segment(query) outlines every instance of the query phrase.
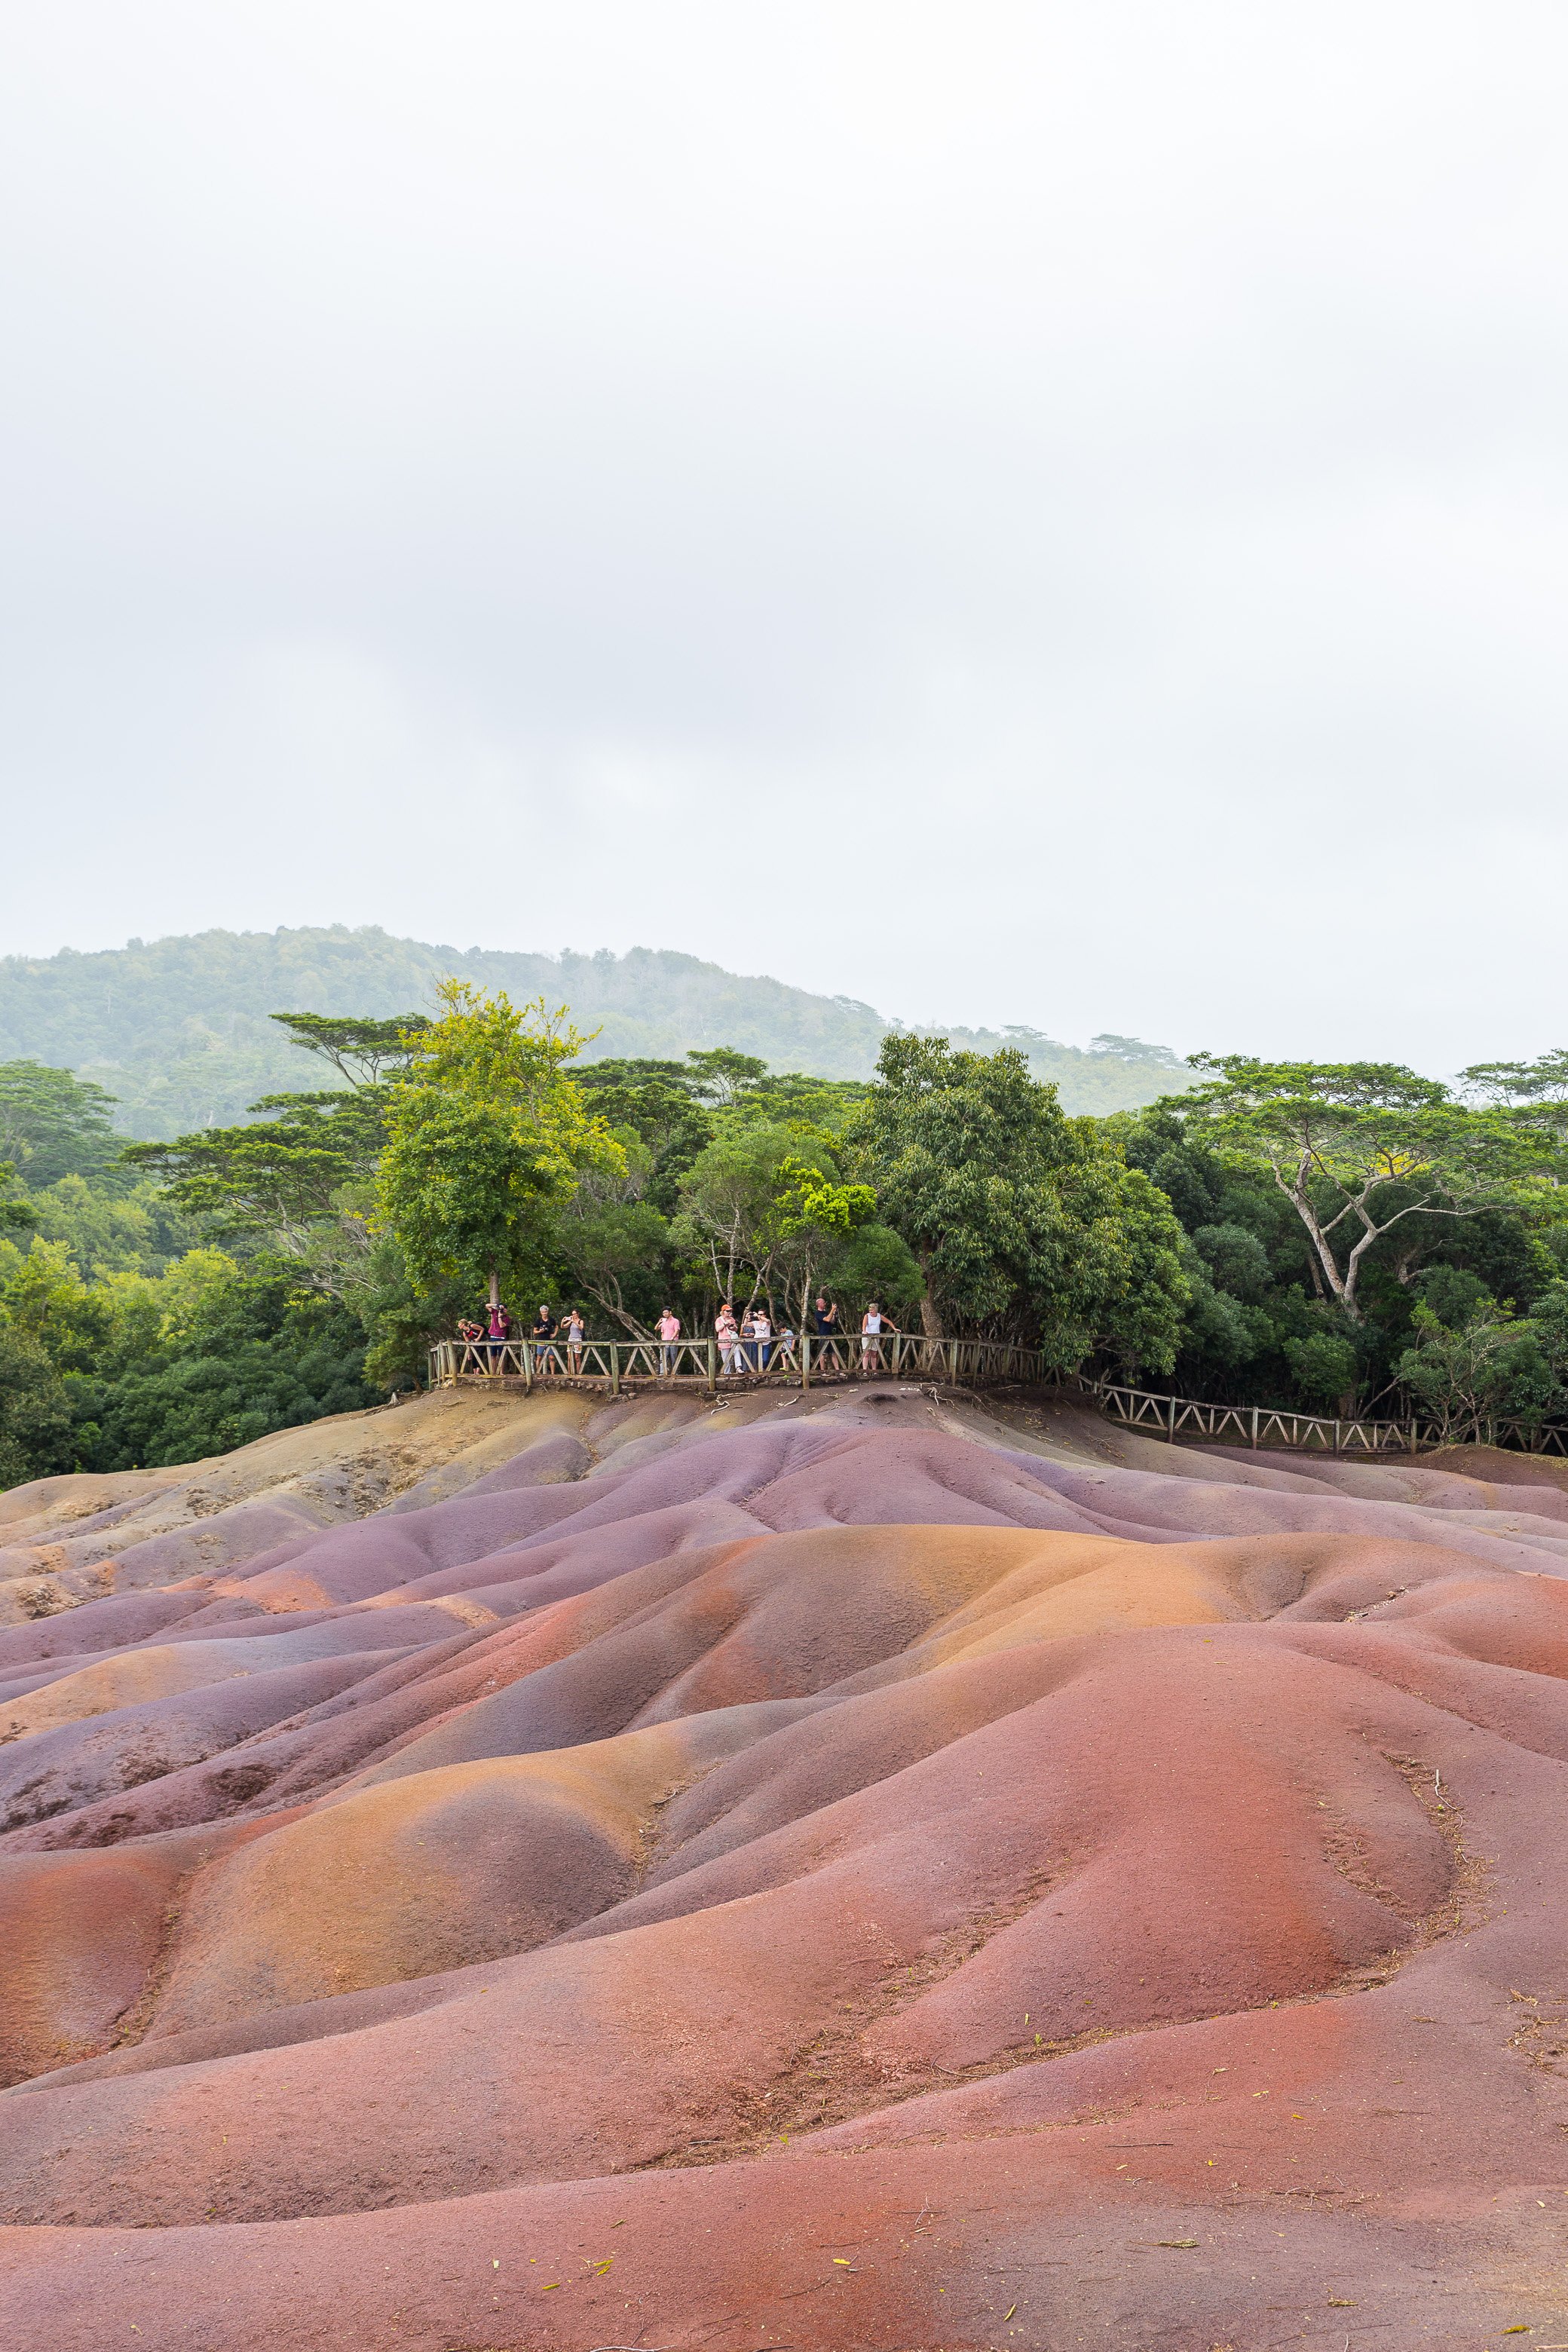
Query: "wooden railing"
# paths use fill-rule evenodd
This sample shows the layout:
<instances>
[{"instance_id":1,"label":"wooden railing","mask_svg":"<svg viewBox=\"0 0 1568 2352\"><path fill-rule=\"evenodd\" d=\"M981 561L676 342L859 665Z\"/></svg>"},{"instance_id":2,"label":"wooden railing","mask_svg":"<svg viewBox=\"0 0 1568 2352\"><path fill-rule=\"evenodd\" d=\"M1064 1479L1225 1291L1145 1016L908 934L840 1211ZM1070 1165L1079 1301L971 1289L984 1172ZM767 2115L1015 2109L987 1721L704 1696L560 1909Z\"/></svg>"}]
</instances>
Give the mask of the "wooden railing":
<instances>
[{"instance_id":1,"label":"wooden railing","mask_svg":"<svg viewBox=\"0 0 1568 2352\"><path fill-rule=\"evenodd\" d=\"M651 1386L700 1386L709 1391L755 1385L804 1387L853 1379L888 1377L971 1388L1041 1381L1048 1377L1039 1351L1000 1342L929 1339L921 1334L884 1333L878 1342L847 1332L834 1339L809 1334L786 1341L740 1341L723 1349L715 1339L618 1341L586 1339L575 1349L560 1338L545 1343L524 1339L437 1342L429 1351L429 1385L436 1387L472 1381L590 1387L612 1394Z\"/></svg>"},{"instance_id":2,"label":"wooden railing","mask_svg":"<svg viewBox=\"0 0 1568 2352\"><path fill-rule=\"evenodd\" d=\"M468 1383L584 1387L613 1395L647 1388L699 1386L710 1393L757 1386L809 1388L857 1379L889 1377L972 1389L1008 1384L1055 1384L1060 1380L1039 1351L1003 1342L929 1339L920 1334L887 1333L876 1343L850 1332L832 1339L809 1334L790 1340L739 1341L725 1349L713 1339L675 1341L585 1339L575 1349L564 1340L446 1340L428 1349L430 1387ZM1276 1407L1222 1403L1176 1397L1082 1376L1068 1386L1121 1425L1161 1437L1260 1449L1372 1455L1415 1453L1456 1441L1431 1422L1309 1414ZM1502 1419L1484 1423L1485 1442L1507 1450L1568 1455L1568 1430Z\"/></svg>"},{"instance_id":3,"label":"wooden railing","mask_svg":"<svg viewBox=\"0 0 1568 2352\"><path fill-rule=\"evenodd\" d=\"M1432 1422L1312 1415L1279 1408L1215 1403L1139 1391L1106 1381L1084 1380L1079 1382L1111 1420L1173 1441L1183 1436L1253 1448L1371 1454L1413 1453L1458 1441ZM1568 1431L1500 1418L1482 1423L1485 1443L1508 1450L1568 1454Z\"/></svg>"}]
</instances>

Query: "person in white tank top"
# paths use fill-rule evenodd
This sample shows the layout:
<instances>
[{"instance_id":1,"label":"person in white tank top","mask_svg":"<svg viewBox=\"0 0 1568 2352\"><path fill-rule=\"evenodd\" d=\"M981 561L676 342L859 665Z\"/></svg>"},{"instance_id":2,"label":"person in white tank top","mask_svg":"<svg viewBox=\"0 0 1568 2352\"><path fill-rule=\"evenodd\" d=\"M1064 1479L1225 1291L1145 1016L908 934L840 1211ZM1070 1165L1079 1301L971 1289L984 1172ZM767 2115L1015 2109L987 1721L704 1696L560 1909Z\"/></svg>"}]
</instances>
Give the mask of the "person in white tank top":
<instances>
[{"instance_id":1,"label":"person in white tank top","mask_svg":"<svg viewBox=\"0 0 1568 2352\"><path fill-rule=\"evenodd\" d=\"M861 1323L863 1373L882 1370L881 1342L883 1336L896 1333L897 1328L890 1319L883 1315L878 1303L874 1299L868 1305Z\"/></svg>"}]
</instances>

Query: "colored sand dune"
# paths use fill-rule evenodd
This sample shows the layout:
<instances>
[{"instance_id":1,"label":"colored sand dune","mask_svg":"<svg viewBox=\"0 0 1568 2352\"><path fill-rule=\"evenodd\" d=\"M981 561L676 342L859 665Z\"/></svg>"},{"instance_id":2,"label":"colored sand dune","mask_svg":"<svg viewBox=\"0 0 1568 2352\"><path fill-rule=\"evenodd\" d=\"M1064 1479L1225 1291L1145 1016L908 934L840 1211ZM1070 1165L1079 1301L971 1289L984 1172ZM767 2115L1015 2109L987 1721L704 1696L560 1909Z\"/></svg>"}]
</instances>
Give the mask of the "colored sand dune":
<instances>
[{"instance_id":1,"label":"colored sand dune","mask_svg":"<svg viewBox=\"0 0 1568 2352\"><path fill-rule=\"evenodd\" d=\"M894 1389L706 1407L697 1400L447 1396L276 1435L220 1462L0 1496L1 2342L60 2352L119 2342L161 2352L595 2347L1164 2347L1465 2345L1568 2341L1568 1467L1481 1452L1380 1465L1169 1448L1061 1408L980 1410Z\"/></svg>"}]
</instances>

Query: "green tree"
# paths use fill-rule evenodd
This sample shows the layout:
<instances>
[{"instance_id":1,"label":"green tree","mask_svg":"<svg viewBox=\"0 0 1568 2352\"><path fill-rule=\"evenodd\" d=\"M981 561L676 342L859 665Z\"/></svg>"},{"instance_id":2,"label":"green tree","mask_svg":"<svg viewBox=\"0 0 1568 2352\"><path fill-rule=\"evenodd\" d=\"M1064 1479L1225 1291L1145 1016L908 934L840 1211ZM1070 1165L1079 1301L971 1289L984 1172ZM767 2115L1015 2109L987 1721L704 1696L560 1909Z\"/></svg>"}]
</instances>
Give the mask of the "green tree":
<instances>
[{"instance_id":1,"label":"green tree","mask_svg":"<svg viewBox=\"0 0 1568 2352\"><path fill-rule=\"evenodd\" d=\"M1472 1092L1486 1101L1509 1105L1526 1104L1568 1104L1568 1049L1553 1049L1531 1061L1495 1062L1468 1066L1459 1074Z\"/></svg>"},{"instance_id":2,"label":"green tree","mask_svg":"<svg viewBox=\"0 0 1568 2352\"><path fill-rule=\"evenodd\" d=\"M169 1200L184 1216L209 1220L213 1231L300 1259L308 1255L319 1225L337 1215L341 1188L373 1172L385 1141L384 1113L390 1089L384 1086L351 1092L264 1097L256 1109L276 1109L279 1116L243 1126L202 1131L167 1142L129 1146L126 1159L163 1180Z\"/></svg>"},{"instance_id":3,"label":"green tree","mask_svg":"<svg viewBox=\"0 0 1568 2352\"><path fill-rule=\"evenodd\" d=\"M29 1186L46 1185L68 1173L101 1175L119 1156L121 1140L113 1134L110 1109L115 1098L96 1084L78 1078L70 1070L24 1059L0 1063L0 1159L13 1162Z\"/></svg>"},{"instance_id":4,"label":"green tree","mask_svg":"<svg viewBox=\"0 0 1568 2352\"><path fill-rule=\"evenodd\" d=\"M1350 1324L1364 1320L1361 1289L1370 1254L1384 1237L1405 1226L1403 1273L1429 1247L1439 1221L1470 1218L1491 1207L1517 1201L1543 1172L1542 1137L1506 1109L1470 1108L1453 1100L1447 1087L1394 1064L1267 1063L1250 1056L1196 1055L1192 1066L1213 1074L1193 1092L1165 1105L1203 1138L1266 1169L1302 1224L1321 1282Z\"/></svg>"},{"instance_id":5,"label":"green tree","mask_svg":"<svg viewBox=\"0 0 1568 2352\"><path fill-rule=\"evenodd\" d=\"M765 1076L768 1066L764 1060L725 1046L709 1049L689 1049L686 1058L692 1089L699 1098L721 1108L732 1106L751 1093Z\"/></svg>"},{"instance_id":6,"label":"green tree","mask_svg":"<svg viewBox=\"0 0 1568 2352\"><path fill-rule=\"evenodd\" d=\"M698 1095L691 1069L677 1062L615 1058L585 1064L573 1073L595 1111L613 1132L631 1131L647 1153L647 1165L639 1171L636 1198L668 1217L675 1212L680 1181L716 1132L713 1116Z\"/></svg>"},{"instance_id":7,"label":"green tree","mask_svg":"<svg viewBox=\"0 0 1568 2352\"><path fill-rule=\"evenodd\" d=\"M1447 1303L1424 1297L1414 1311L1415 1343L1399 1359L1395 1374L1417 1413L1436 1424L1442 1443L1481 1442L1492 1420L1512 1417L1533 1426L1564 1408L1561 1345L1562 1307L1550 1300L1540 1321L1515 1317L1510 1307L1484 1295L1465 1304L1452 1299Z\"/></svg>"},{"instance_id":8,"label":"green tree","mask_svg":"<svg viewBox=\"0 0 1568 2352\"><path fill-rule=\"evenodd\" d=\"M519 1011L503 994L489 998L454 980L438 989L439 1016L415 1037L407 1067L389 1091L386 1118L389 1140L377 1173L374 1228L395 1237L416 1287L425 1292L453 1281L497 1297L503 1284L515 1297L540 1288L554 1251L557 1211L587 1168L624 1166L624 1154L566 1069L585 1041L542 1000Z\"/></svg>"},{"instance_id":9,"label":"green tree","mask_svg":"<svg viewBox=\"0 0 1568 2352\"><path fill-rule=\"evenodd\" d=\"M0 1161L0 1233L28 1229L37 1223L37 1213L31 1203L16 1192L16 1172L14 1161Z\"/></svg>"},{"instance_id":10,"label":"green tree","mask_svg":"<svg viewBox=\"0 0 1568 2352\"><path fill-rule=\"evenodd\" d=\"M328 1061L350 1087L362 1088L380 1083L387 1075L406 1068L415 1039L429 1025L426 1015L411 1013L383 1020L359 1016L330 1016L309 1013L275 1013L268 1017L287 1029L293 1043Z\"/></svg>"},{"instance_id":11,"label":"green tree","mask_svg":"<svg viewBox=\"0 0 1568 2352\"><path fill-rule=\"evenodd\" d=\"M376 1400L363 1375L364 1332L357 1318L332 1300L301 1295L290 1273L270 1265L238 1266L216 1251L200 1251L140 1295L126 1286L116 1301L112 1328L90 1363L65 1380L75 1408L75 1457L85 1467L106 1470L195 1461L248 1443L270 1431L368 1406Z\"/></svg>"},{"instance_id":12,"label":"green tree","mask_svg":"<svg viewBox=\"0 0 1568 2352\"><path fill-rule=\"evenodd\" d=\"M36 1338L0 1320L0 1490L71 1467L73 1459L71 1407L68 1394L49 1355Z\"/></svg>"},{"instance_id":13,"label":"green tree","mask_svg":"<svg viewBox=\"0 0 1568 2352\"><path fill-rule=\"evenodd\" d=\"M671 1287L667 1269L670 1239L668 1220L644 1195L656 1164L654 1155L633 1128L610 1130L623 1155L622 1168L599 1160L586 1168L564 1200L556 1228L558 1246L575 1289L596 1303L631 1337L645 1339ZM603 1102L608 1090L589 1097Z\"/></svg>"},{"instance_id":14,"label":"green tree","mask_svg":"<svg viewBox=\"0 0 1568 2352\"><path fill-rule=\"evenodd\" d=\"M795 1155L796 1139L789 1129L763 1123L728 1123L694 1162L680 1186L679 1212L671 1228L673 1244L705 1272L711 1296L741 1301L768 1294L783 1234L779 1229L780 1198L787 1181L784 1172Z\"/></svg>"},{"instance_id":15,"label":"green tree","mask_svg":"<svg viewBox=\"0 0 1568 2352\"><path fill-rule=\"evenodd\" d=\"M1354 1344L1342 1332L1321 1328L1284 1339L1284 1351L1301 1392L1311 1405L1329 1406L1347 1416L1352 1413L1361 1376L1361 1365Z\"/></svg>"},{"instance_id":16,"label":"green tree","mask_svg":"<svg viewBox=\"0 0 1568 2352\"><path fill-rule=\"evenodd\" d=\"M990 1056L952 1050L945 1039L897 1035L884 1041L878 1076L852 1129L861 1171L875 1184L882 1214L913 1251L924 1281L922 1316L928 1334L941 1337L946 1328L1008 1336L1038 1345L1064 1369L1104 1347L1128 1363L1170 1369L1191 1286L1182 1266L1182 1234L1168 1202L1142 1173L1127 1166L1115 1141L1091 1121L1066 1119L1052 1087L1034 1081L1023 1054L1010 1048Z\"/></svg>"}]
</instances>

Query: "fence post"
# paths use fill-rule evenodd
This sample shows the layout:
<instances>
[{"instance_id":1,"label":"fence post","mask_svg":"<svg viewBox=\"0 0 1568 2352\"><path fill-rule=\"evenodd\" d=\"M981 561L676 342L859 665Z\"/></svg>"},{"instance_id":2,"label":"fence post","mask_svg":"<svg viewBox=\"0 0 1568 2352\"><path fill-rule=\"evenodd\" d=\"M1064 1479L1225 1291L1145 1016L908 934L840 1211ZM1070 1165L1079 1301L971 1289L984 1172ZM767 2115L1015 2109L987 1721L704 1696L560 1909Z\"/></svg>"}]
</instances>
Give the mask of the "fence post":
<instances>
[{"instance_id":1,"label":"fence post","mask_svg":"<svg viewBox=\"0 0 1568 2352\"><path fill-rule=\"evenodd\" d=\"M1173 1441L1176 1408L1176 1401L1173 1395L1168 1400L1167 1414L1168 1436Z\"/></svg>"},{"instance_id":2,"label":"fence post","mask_svg":"<svg viewBox=\"0 0 1568 2352\"><path fill-rule=\"evenodd\" d=\"M1258 1407L1254 1406L1251 1411L1251 1445L1255 1451L1258 1444L1258 1430L1259 1415Z\"/></svg>"},{"instance_id":3,"label":"fence post","mask_svg":"<svg viewBox=\"0 0 1568 2352\"><path fill-rule=\"evenodd\" d=\"M801 1384L804 1391L810 1388L811 1343L811 1334L803 1328L801 1338L800 1361L801 1367ZM805 1318L803 1314L803 1327Z\"/></svg>"},{"instance_id":4,"label":"fence post","mask_svg":"<svg viewBox=\"0 0 1568 2352\"><path fill-rule=\"evenodd\" d=\"M716 1396L718 1376L717 1340L710 1337L707 1342L708 1373L708 1388L710 1395Z\"/></svg>"},{"instance_id":5,"label":"fence post","mask_svg":"<svg viewBox=\"0 0 1568 2352\"><path fill-rule=\"evenodd\" d=\"M532 1346L531 1341L526 1339L521 1342L521 1351L522 1370L526 1394L531 1392L532 1378Z\"/></svg>"},{"instance_id":6,"label":"fence post","mask_svg":"<svg viewBox=\"0 0 1568 2352\"><path fill-rule=\"evenodd\" d=\"M948 1343L949 1358L949 1378L950 1385L958 1386L957 1358L958 1342L951 1339Z\"/></svg>"},{"instance_id":7,"label":"fence post","mask_svg":"<svg viewBox=\"0 0 1568 2352\"><path fill-rule=\"evenodd\" d=\"M619 1356L620 1343L613 1341L609 1343L610 1354L610 1394L614 1397L618 1396L620 1391L620 1368Z\"/></svg>"}]
</instances>

